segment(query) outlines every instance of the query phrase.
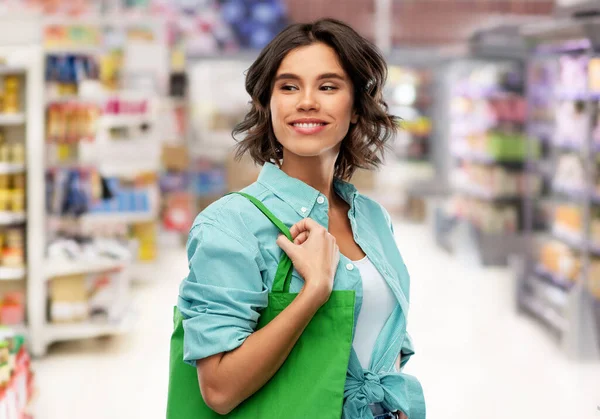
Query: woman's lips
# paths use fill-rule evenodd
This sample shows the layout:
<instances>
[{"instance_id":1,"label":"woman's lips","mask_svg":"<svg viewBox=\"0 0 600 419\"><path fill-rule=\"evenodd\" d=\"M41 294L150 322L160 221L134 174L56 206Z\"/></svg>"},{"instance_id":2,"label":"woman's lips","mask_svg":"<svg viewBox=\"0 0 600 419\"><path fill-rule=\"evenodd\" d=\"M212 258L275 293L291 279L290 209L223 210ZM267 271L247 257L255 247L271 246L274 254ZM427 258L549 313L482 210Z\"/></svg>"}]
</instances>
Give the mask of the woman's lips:
<instances>
[{"instance_id":1,"label":"woman's lips","mask_svg":"<svg viewBox=\"0 0 600 419\"><path fill-rule=\"evenodd\" d=\"M289 125L298 133L304 135L313 135L318 133L322 131L326 128L327 124L325 123L316 123L313 122L309 123L293 123Z\"/></svg>"}]
</instances>

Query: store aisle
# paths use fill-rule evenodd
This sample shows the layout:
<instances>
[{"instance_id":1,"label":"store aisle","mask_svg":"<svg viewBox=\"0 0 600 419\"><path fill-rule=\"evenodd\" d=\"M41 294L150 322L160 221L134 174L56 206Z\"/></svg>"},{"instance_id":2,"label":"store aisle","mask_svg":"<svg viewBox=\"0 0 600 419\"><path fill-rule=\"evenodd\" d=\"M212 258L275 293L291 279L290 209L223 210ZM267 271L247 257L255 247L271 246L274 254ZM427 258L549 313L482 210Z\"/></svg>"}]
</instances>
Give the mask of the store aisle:
<instances>
[{"instance_id":1,"label":"store aisle","mask_svg":"<svg viewBox=\"0 0 600 419\"><path fill-rule=\"evenodd\" d=\"M565 360L553 342L535 322L513 313L511 274L505 269L481 269L471 262L449 256L435 247L429 227L397 223L395 229L399 245L412 276L412 309L409 321L409 329L416 343L417 354L405 371L418 375L423 383L428 404L428 417L434 419L600 419L600 364L576 364ZM164 249L153 283L136 286L134 304L140 316L134 332L124 337L55 345L47 357L35 363L39 393L36 400L36 419L97 419L164 418L168 368L168 347L172 308L180 281L186 272L185 252L180 249Z\"/></svg>"}]
</instances>

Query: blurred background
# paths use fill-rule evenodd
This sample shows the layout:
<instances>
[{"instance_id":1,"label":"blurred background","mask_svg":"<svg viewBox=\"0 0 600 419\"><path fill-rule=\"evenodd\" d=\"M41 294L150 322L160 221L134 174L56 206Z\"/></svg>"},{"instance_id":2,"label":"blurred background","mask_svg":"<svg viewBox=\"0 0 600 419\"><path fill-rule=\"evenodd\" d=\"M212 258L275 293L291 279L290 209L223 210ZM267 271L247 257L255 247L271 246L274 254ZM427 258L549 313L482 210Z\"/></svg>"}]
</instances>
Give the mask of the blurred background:
<instances>
[{"instance_id":1,"label":"blurred background","mask_svg":"<svg viewBox=\"0 0 600 419\"><path fill-rule=\"evenodd\" d=\"M409 329L418 352L405 369L422 380L431 419L600 419L600 1L567 0L0 0L0 365L0 419L160 418L165 416L169 341L179 282L188 274L184 243L195 215L221 195L253 183L260 169L247 160L233 161L231 130L248 109L243 74L261 50L286 24L328 17L342 19L379 46L389 61L389 77L385 93L391 112L402 117L402 129L388 151L385 164L378 172L357 172L353 180L359 190L381 202L394 217L396 238L412 277Z\"/></svg>"}]
</instances>

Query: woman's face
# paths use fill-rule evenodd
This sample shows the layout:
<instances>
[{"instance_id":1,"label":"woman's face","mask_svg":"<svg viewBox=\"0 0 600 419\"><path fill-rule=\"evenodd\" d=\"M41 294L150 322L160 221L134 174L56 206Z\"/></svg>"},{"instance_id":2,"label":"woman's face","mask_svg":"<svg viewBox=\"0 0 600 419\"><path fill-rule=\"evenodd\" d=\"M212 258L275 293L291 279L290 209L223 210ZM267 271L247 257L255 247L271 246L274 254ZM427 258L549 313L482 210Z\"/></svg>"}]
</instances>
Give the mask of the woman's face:
<instances>
[{"instance_id":1,"label":"woman's face","mask_svg":"<svg viewBox=\"0 0 600 419\"><path fill-rule=\"evenodd\" d=\"M337 54L333 49L322 43L315 43L308 46L300 47L291 51L283 60L276 74L270 105L273 130L276 137L283 147L285 156L294 155L304 157L335 157L339 152L341 141L345 138L351 122L356 124L357 118L353 110L353 87L351 81L339 62Z\"/></svg>"}]
</instances>

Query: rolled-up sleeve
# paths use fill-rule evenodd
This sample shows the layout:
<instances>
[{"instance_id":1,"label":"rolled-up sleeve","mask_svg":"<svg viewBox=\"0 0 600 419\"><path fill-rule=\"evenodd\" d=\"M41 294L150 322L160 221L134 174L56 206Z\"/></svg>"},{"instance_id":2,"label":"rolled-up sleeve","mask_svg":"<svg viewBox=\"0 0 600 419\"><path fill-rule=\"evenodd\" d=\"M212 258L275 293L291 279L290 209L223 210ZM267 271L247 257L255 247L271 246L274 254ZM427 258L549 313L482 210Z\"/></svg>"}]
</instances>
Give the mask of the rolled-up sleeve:
<instances>
[{"instance_id":1,"label":"rolled-up sleeve","mask_svg":"<svg viewBox=\"0 0 600 419\"><path fill-rule=\"evenodd\" d=\"M401 354L401 363L400 368L402 369L410 359L415 353L415 352L412 339L409 333L407 331L406 334L404 341L402 345Z\"/></svg>"},{"instance_id":2,"label":"rolled-up sleeve","mask_svg":"<svg viewBox=\"0 0 600 419\"><path fill-rule=\"evenodd\" d=\"M183 316L184 338L184 361L192 365L198 360L239 347L256 328L260 310L268 305L268 290L263 283L261 272L262 259L258 247L247 238L243 239L220 225L208 223L202 223L195 226L190 233L187 245L189 268L189 274L180 287L178 302L178 307Z\"/></svg>"}]
</instances>

